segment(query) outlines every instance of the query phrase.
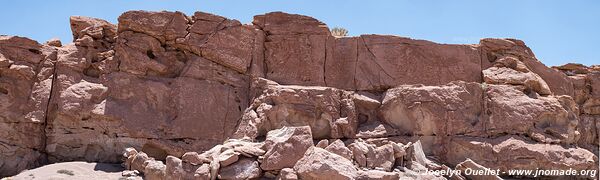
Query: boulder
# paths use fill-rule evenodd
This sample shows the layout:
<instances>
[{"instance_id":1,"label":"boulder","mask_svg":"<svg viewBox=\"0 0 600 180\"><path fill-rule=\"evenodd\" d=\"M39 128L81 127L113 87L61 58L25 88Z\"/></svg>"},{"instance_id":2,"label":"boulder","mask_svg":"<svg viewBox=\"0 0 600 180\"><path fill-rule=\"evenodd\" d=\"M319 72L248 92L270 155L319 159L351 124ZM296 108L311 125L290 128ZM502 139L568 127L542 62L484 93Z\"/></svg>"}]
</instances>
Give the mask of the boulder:
<instances>
[{"instance_id":1,"label":"boulder","mask_svg":"<svg viewBox=\"0 0 600 180\"><path fill-rule=\"evenodd\" d=\"M368 144L361 139L358 139L352 143L348 146L352 153L354 161L356 162L359 167L367 167L367 154L375 154L372 152L374 148L372 144Z\"/></svg>"},{"instance_id":2,"label":"boulder","mask_svg":"<svg viewBox=\"0 0 600 180\"><path fill-rule=\"evenodd\" d=\"M173 12L163 11L159 12L141 11L128 11L119 16L118 21L118 31L119 33L127 31L140 32L154 37L162 43L166 43L168 41L174 41L178 38L182 38L186 36L189 21L185 14L178 12Z\"/></svg>"},{"instance_id":3,"label":"boulder","mask_svg":"<svg viewBox=\"0 0 600 180\"><path fill-rule=\"evenodd\" d=\"M266 152L263 157L260 167L264 170L276 170L293 167L299 159L303 157L307 149L313 146L312 135L309 126L301 126L299 127L284 127L280 129L271 131L267 135L263 148Z\"/></svg>"},{"instance_id":4,"label":"boulder","mask_svg":"<svg viewBox=\"0 0 600 180\"><path fill-rule=\"evenodd\" d=\"M474 83L454 82L441 86L403 85L386 91L379 111L382 118L386 123L399 130L401 134L428 135L447 135L470 134L477 134L483 132L483 123L481 122L483 109L483 90L480 84Z\"/></svg>"},{"instance_id":5,"label":"boulder","mask_svg":"<svg viewBox=\"0 0 600 180\"><path fill-rule=\"evenodd\" d=\"M485 38L480 40L479 45L482 52L491 63L507 55L515 56L520 61L526 65L526 67L534 73L540 76L547 84L551 91L555 95L566 95L573 96L573 85L569 80L565 74L557 70L548 67L539 61L537 59L529 47L527 47L523 41L514 39ZM487 67L483 68L487 70Z\"/></svg>"},{"instance_id":6,"label":"boulder","mask_svg":"<svg viewBox=\"0 0 600 180\"><path fill-rule=\"evenodd\" d=\"M330 152L334 153L343 157L349 160L352 160L353 154L352 156L352 151L345 146L344 142L339 139L334 141L325 148L324 149Z\"/></svg>"},{"instance_id":7,"label":"boulder","mask_svg":"<svg viewBox=\"0 0 600 180\"><path fill-rule=\"evenodd\" d=\"M62 41L61 43L60 39L56 38L51 38L53 39L48 40L45 44L49 46L60 47L62 47Z\"/></svg>"},{"instance_id":8,"label":"boulder","mask_svg":"<svg viewBox=\"0 0 600 180\"><path fill-rule=\"evenodd\" d=\"M210 161L210 160L203 156L201 156L196 152L186 152L182 157L182 161L189 163L193 165L201 165L204 163L209 163Z\"/></svg>"},{"instance_id":9,"label":"boulder","mask_svg":"<svg viewBox=\"0 0 600 180\"><path fill-rule=\"evenodd\" d=\"M459 170L463 172L463 176L470 179L475 180L499 180L503 179L501 178L497 175L475 175L467 174L465 170L470 169L469 171L473 172L474 171L481 171L486 172L483 174L495 174L494 170L487 168L476 163L472 160L471 159L467 159L456 166L455 170Z\"/></svg>"},{"instance_id":10,"label":"boulder","mask_svg":"<svg viewBox=\"0 0 600 180\"><path fill-rule=\"evenodd\" d=\"M325 139L320 140L315 146L318 147L325 149L328 145L329 147L329 140Z\"/></svg>"},{"instance_id":11,"label":"boulder","mask_svg":"<svg viewBox=\"0 0 600 180\"><path fill-rule=\"evenodd\" d=\"M592 71L588 67L582 64L576 63L569 63L559 66L554 66L553 68L563 71L567 75L584 74L590 73Z\"/></svg>"},{"instance_id":12,"label":"boulder","mask_svg":"<svg viewBox=\"0 0 600 180\"><path fill-rule=\"evenodd\" d=\"M491 67L482 71L485 82L489 84L499 84L518 85L522 85L526 87L531 89L541 95L548 95L552 94L548 86L544 80L536 74L531 72L525 72L527 73L517 71L509 68L503 67Z\"/></svg>"},{"instance_id":13,"label":"boulder","mask_svg":"<svg viewBox=\"0 0 600 180\"><path fill-rule=\"evenodd\" d=\"M399 174L395 172L389 172L377 170L369 170L365 171L359 171L359 175L357 178L357 180L396 180L400 179L400 174Z\"/></svg>"},{"instance_id":14,"label":"boulder","mask_svg":"<svg viewBox=\"0 0 600 180\"><path fill-rule=\"evenodd\" d=\"M233 164L223 168L219 171L219 179L252 179L259 178L262 174L260 167L258 162L250 158L243 158Z\"/></svg>"},{"instance_id":15,"label":"boulder","mask_svg":"<svg viewBox=\"0 0 600 180\"><path fill-rule=\"evenodd\" d=\"M209 164L203 164L199 167L198 167L194 173L194 179L205 180L209 180L211 179L210 166Z\"/></svg>"},{"instance_id":16,"label":"boulder","mask_svg":"<svg viewBox=\"0 0 600 180\"><path fill-rule=\"evenodd\" d=\"M302 86L292 86L271 84L267 84L259 89L264 89L258 97L254 99L250 107L245 111L239 126L233 137L238 138L248 137L254 139L260 136L264 136L268 131L286 126L310 126L312 132L312 136L316 139L332 138L353 137L356 133L357 122L353 103L349 97L350 94L346 91L333 88L324 87Z\"/></svg>"},{"instance_id":17,"label":"boulder","mask_svg":"<svg viewBox=\"0 0 600 180\"><path fill-rule=\"evenodd\" d=\"M489 135L514 134L520 133L527 134L534 139L541 142L554 142L571 143L576 142L579 134L576 129L579 120L577 115L577 111L574 100L569 96L530 97L517 87L504 85L487 85L485 92L485 111L489 119L485 123L486 131Z\"/></svg>"},{"instance_id":18,"label":"boulder","mask_svg":"<svg viewBox=\"0 0 600 180\"><path fill-rule=\"evenodd\" d=\"M144 171L143 169L144 178L150 180L166 180L166 166L161 161L149 160L150 161L146 161Z\"/></svg>"},{"instance_id":19,"label":"boulder","mask_svg":"<svg viewBox=\"0 0 600 180\"><path fill-rule=\"evenodd\" d=\"M73 36L73 41L77 46L93 48L98 49L101 51L105 51L110 49L112 45L110 45L116 41L117 33L117 26L112 24L107 21L101 19L89 17L79 16L71 16L69 20L70 20L71 29ZM60 47L62 46L60 42L53 41L53 46Z\"/></svg>"},{"instance_id":20,"label":"boulder","mask_svg":"<svg viewBox=\"0 0 600 180\"><path fill-rule=\"evenodd\" d=\"M277 180L298 180L298 177L294 169L290 168L283 168L279 173L276 179Z\"/></svg>"},{"instance_id":21,"label":"boulder","mask_svg":"<svg viewBox=\"0 0 600 180\"><path fill-rule=\"evenodd\" d=\"M236 162L239 158L239 154L237 153L232 149L228 149L224 151L219 155L218 160L220 162L220 166L223 167L227 166Z\"/></svg>"},{"instance_id":22,"label":"boulder","mask_svg":"<svg viewBox=\"0 0 600 180\"><path fill-rule=\"evenodd\" d=\"M186 171L184 171L182 162L179 158L171 156L167 156L166 160L165 179L184 179L186 176Z\"/></svg>"},{"instance_id":23,"label":"boulder","mask_svg":"<svg viewBox=\"0 0 600 180\"><path fill-rule=\"evenodd\" d=\"M395 161L394 152L393 146L391 144L387 144L382 146L381 146L370 149L369 150L366 155L366 167L372 169L379 169L390 172L394 166ZM370 148L373 146L369 146Z\"/></svg>"},{"instance_id":24,"label":"boulder","mask_svg":"<svg viewBox=\"0 0 600 180\"><path fill-rule=\"evenodd\" d=\"M282 12L272 12L266 14L254 16L253 24L259 27L264 31L269 34L276 35L283 35L306 34L329 35L330 33L328 27L323 23L318 20L311 17L302 15L294 14L290 14Z\"/></svg>"},{"instance_id":25,"label":"boulder","mask_svg":"<svg viewBox=\"0 0 600 180\"><path fill-rule=\"evenodd\" d=\"M592 169L596 169L598 157L591 152L582 148L565 146L554 144L545 144L532 141L519 136L509 135L491 139L467 137L454 137L444 145L448 152L440 156L446 162L453 165L459 164L469 158L481 165L493 169L500 169L500 171L506 171L510 169L556 169L567 170L571 168L575 170Z\"/></svg>"},{"instance_id":26,"label":"boulder","mask_svg":"<svg viewBox=\"0 0 600 180\"><path fill-rule=\"evenodd\" d=\"M343 157L320 148L315 147L311 147L301 159L294 165L294 169L297 173L300 179L311 179L320 180L329 179L333 180L346 179L356 179L358 176L358 170L354 166L351 161Z\"/></svg>"}]
</instances>

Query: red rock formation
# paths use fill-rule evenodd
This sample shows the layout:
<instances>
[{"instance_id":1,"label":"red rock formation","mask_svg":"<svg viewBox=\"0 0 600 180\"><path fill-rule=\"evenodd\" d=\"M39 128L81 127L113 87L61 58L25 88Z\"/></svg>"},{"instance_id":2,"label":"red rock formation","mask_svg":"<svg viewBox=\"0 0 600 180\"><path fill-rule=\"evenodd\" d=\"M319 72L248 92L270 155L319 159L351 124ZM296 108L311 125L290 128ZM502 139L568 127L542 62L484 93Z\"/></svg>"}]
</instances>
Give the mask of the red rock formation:
<instances>
[{"instance_id":1,"label":"red rock formation","mask_svg":"<svg viewBox=\"0 0 600 180\"><path fill-rule=\"evenodd\" d=\"M403 177L442 179L450 176L419 173L426 170L435 170L475 168L514 169L558 169L597 170L600 120L600 68L573 64L550 68L542 64L522 41L513 39L482 39L479 44L466 45L443 44L394 36L366 35L355 37L333 37L325 24L311 17L277 12L255 16L252 24L242 24L238 21L202 12L189 16L179 12L129 11L120 16L118 26L99 19L84 17L70 17L74 43L64 45L55 39L41 45L24 37L0 36L0 176L7 176L51 162L82 161L117 163L124 162L127 176L142 175L148 179L250 179L262 177L276 179L397 179ZM453 178L474 178L463 173Z\"/></svg>"}]
</instances>

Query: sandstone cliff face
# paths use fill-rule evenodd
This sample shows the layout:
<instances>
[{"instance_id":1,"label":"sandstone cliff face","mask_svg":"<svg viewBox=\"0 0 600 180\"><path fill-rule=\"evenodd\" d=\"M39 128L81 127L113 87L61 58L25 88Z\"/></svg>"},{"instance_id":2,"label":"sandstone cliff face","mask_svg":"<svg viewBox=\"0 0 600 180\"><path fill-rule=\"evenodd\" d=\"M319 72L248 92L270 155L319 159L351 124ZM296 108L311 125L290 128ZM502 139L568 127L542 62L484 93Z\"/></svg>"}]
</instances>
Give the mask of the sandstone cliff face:
<instances>
[{"instance_id":1,"label":"sandstone cliff face","mask_svg":"<svg viewBox=\"0 0 600 180\"><path fill-rule=\"evenodd\" d=\"M441 44L395 36L363 35L356 37L333 37L324 23L310 17L276 12L255 16L252 24L242 24L238 21L202 12L189 16L179 12L128 11L120 16L118 26L99 19L84 17L70 17L74 42L63 46L55 41L40 44L25 37L0 36L0 176L8 176L49 162L82 161L123 163L123 151L130 146L125 155L126 168L142 172L147 179L250 179L262 177L284 179L397 179L401 177L438 178L425 176L415 171L451 168L484 167L496 169L598 169L598 129L600 125L600 68L573 64L550 68L542 64L522 41L513 39L482 39L479 44L467 45Z\"/></svg>"}]
</instances>

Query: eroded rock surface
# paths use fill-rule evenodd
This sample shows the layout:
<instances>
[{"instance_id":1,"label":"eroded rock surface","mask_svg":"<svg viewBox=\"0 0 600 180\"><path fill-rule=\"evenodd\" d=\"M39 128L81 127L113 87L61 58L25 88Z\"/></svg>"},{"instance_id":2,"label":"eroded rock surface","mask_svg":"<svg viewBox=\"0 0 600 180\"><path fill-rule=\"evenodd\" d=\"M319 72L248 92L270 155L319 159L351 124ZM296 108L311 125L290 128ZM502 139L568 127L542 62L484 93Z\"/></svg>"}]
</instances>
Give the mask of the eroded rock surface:
<instances>
[{"instance_id":1,"label":"eroded rock surface","mask_svg":"<svg viewBox=\"0 0 600 180\"><path fill-rule=\"evenodd\" d=\"M600 67L571 64L550 68L541 63L522 40L484 38L478 44L466 45L440 44L428 41L385 35L363 35L355 37L333 37L324 22L307 16L275 12L255 16L251 25L201 11L189 16L180 12L127 11L120 16L116 25L100 19L77 16L69 18L74 42L66 44L55 38L42 44L26 38L0 35L0 177L9 176L47 163L78 161L124 163L123 177L153 179L442 179L449 178L494 179L498 176L438 175L423 172L450 169L557 169L598 170L598 149L600 122ZM514 177L500 174L500 178L534 178L529 176ZM572 178L595 178L588 175Z\"/></svg>"}]
</instances>

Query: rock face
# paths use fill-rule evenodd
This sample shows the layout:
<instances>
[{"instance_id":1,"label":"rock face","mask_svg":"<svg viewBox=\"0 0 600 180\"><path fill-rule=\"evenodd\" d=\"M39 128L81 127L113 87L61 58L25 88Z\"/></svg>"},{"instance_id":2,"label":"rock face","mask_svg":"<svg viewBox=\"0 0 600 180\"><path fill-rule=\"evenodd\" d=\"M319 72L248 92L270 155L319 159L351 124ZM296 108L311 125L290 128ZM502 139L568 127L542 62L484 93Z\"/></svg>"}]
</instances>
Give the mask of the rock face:
<instances>
[{"instance_id":1,"label":"rock face","mask_svg":"<svg viewBox=\"0 0 600 180\"><path fill-rule=\"evenodd\" d=\"M20 171L29 168L40 165L46 162L46 157L43 150L46 146L46 137L44 130L46 123L49 99L53 82L57 52L56 48L45 45L41 45L34 41L26 38L11 36L0 36L0 160L0 176L14 175Z\"/></svg>"},{"instance_id":2,"label":"rock face","mask_svg":"<svg viewBox=\"0 0 600 180\"><path fill-rule=\"evenodd\" d=\"M396 36L364 35L353 37L334 37L323 22L307 16L275 12L255 16L252 24L243 24L236 20L201 12L189 16L179 12L128 11L119 16L117 26L101 19L76 16L70 18L73 43L65 44L55 38L42 44L23 37L0 36L0 176L5 177L48 163L75 161L124 164L123 176L150 179L441 179L449 178L495 179L499 176L442 175L423 172L452 169L553 169L598 170L598 151L600 120L600 67L571 64L550 68L542 64L522 41L513 39L482 39L479 44L467 45L442 44ZM500 174L500 178L536 178L532 176L515 176ZM573 178L597 178L581 175Z\"/></svg>"}]
</instances>

